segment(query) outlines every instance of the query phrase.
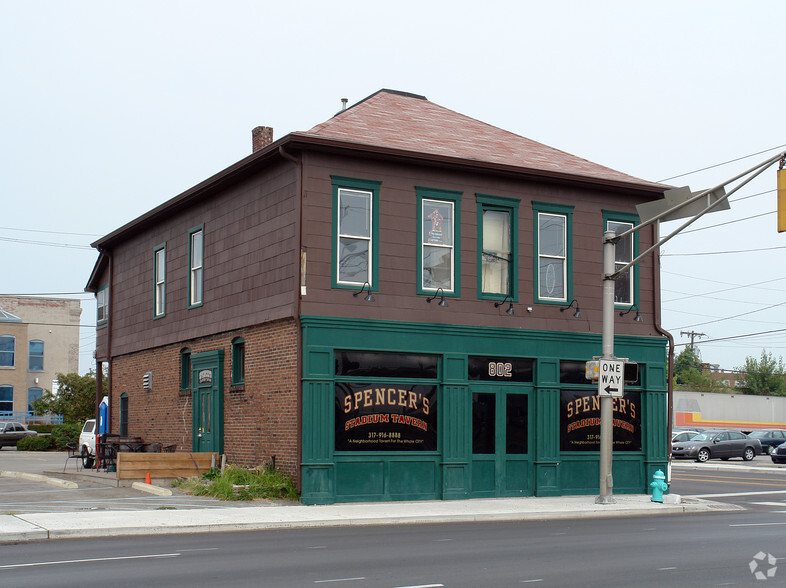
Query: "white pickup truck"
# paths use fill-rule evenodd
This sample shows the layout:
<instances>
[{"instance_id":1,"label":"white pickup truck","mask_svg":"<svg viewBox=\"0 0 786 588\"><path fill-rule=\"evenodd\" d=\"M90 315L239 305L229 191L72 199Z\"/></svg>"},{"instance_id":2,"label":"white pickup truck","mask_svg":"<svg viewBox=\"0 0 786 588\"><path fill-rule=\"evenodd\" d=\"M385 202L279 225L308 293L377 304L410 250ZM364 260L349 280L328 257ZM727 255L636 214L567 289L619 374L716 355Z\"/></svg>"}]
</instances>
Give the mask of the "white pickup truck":
<instances>
[{"instance_id":1,"label":"white pickup truck","mask_svg":"<svg viewBox=\"0 0 786 588\"><path fill-rule=\"evenodd\" d=\"M88 469L92 468L95 459L96 451L96 436L95 432L96 426L96 419L88 419L85 423L79 437L79 449L82 459L82 464L84 468Z\"/></svg>"}]
</instances>

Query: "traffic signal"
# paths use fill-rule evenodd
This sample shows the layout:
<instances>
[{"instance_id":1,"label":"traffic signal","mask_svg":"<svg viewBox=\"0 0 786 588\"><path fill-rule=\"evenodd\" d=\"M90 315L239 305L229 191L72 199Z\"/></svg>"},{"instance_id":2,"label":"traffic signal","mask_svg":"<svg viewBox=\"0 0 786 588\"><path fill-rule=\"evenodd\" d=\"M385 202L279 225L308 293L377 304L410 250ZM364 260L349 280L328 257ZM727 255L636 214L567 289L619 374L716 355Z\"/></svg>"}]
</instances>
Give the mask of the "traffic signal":
<instances>
[{"instance_id":1,"label":"traffic signal","mask_svg":"<svg viewBox=\"0 0 786 588\"><path fill-rule=\"evenodd\" d=\"M786 231L786 169L779 169L777 173L777 208L778 232L782 232Z\"/></svg>"}]
</instances>

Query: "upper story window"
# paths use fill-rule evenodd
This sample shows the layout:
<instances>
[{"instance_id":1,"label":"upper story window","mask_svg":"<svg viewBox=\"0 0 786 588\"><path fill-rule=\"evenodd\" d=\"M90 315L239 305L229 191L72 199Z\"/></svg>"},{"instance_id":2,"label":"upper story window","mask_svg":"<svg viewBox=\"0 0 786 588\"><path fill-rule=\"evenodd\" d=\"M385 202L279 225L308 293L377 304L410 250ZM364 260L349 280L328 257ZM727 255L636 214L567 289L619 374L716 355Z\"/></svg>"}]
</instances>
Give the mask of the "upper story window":
<instances>
[{"instance_id":1,"label":"upper story window","mask_svg":"<svg viewBox=\"0 0 786 588\"><path fill-rule=\"evenodd\" d=\"M232 385L240 385L244 384L245 370L245 341L241 338L235 338L232 342Z\"/></svg>"},{"instance_id":2,"label":"upper story window","mask_svg":"<svg viewBox=\"0 0 786 588\"><path fill-rule=\"evenodd\" d=\"M154 250L154 279L155 283L154 298L154 313L155 317L160 317L165 315L166 274L166 249L165 245L161 245Z\"/></svg>"},{"instance_id":3,"label":"upper story window","mask_svg":"<svg viewBox=\"0 0 786 588\"><path fill-rule=\"evenodd\" d=\"M0 367L14 367L15 337L11 335L0 335Z\"/></svg>"},{"instance_id":4,"label":"upper story window","mask_svg":"<svg viewBox=\"0 0 786 588\"><path fill-rule=\"evenodd\" d=\"M29 343L29 371L43 371L44 367L44 342L40 340L31 340Z\"/></svg>"},{"instance_id":5,"label":"upper story window","mask_svg":"<svg viewBox=\"0 0 786 588\"><path fill-rule=\"evenodd\" d=\"M7 385L0 385L0 412L9 412L13 411L13 386Z\"/></svg>"},{"instance_id":6,"label":"upper story window","mask_svg":"<svg viewBox=\"0 0 786 588\"><path fill-rule=\"evenodd\" d=\"M333 184L333 201L334 205L333 226L333 287L360 287L367 282L372 290L378 286L378 207L380 182L331 176Z\"/></svg>"},{"instance_id":7,"label":"upper story window","mask_svg":"<svg viewBox=\"0 0 786 588\"><path fill-rule=\"evenodd\" d=\"M638 278L637 265L632 268L629 268L615 280L615 286L614 301L616 305L625 306L630 306L636 303L638 286ZM638 254L638 232L627 236L617 242L615 248L615 272L631 262ZM633 228L638 222L638 217L632 214L609 211L603 211L605 230L613 231L617 236Z\"/></svg>"},{"instance_id":8,"label":"upper story window","mask_svg":"<svg viewBox=\"0 0 786 588\"><path fill-rule=\"evenodd\" d=\"M106 322L108 318L108 305L109 301L108 296L109 291L108 286L103 286L96 291L97 314L96 318L97 320L97 324L101 324Z\"/></svg>"},{"instance_id":9,"label":"upper story window","mask_svg":"<svg viewBox=\"0 0 786 588\"><path fill-rule=\"evenodd\" d=\"M502 299L509 295L514 301L517 297L517 238L518 232L517 223L519 201L514 199L477 194L479 228L478 241L480 245L478 253L479 278L479 298Z\"/></svg>"},{"instance_id":10,"label":"upper story window","mask_svg":"<svg viewBox=\"0 0 786 588\"><path fill-rule=\"evenodd\" d=\"M535 229L535 256L537 260L535 268L536 302L547 302L564 303L572 299L572 261L571 257L572 243L572 206L533 202Z\"/></svg>"},{"instance_id":11,"label":"upper story window","mask_svg":"<svg viewBox=\"0 0 786 588\"><path fill-rule=\"evenodd\" d=\"M200 306L203 301L203 282L204 240L204 227L201 226L190 230L189 235L189 307L193 307Z\"/></svg>"},{"instance_id":12,"label":"upper story window","mask_svg":"<svg viewBox=\"0 0 786 588\"><path fill-rule=\"evenodd\" d=\"M460 192L417 187L417 196L419 204L418 213L418 223L420 230L418 265L419 278L418 293L432 293L441 288L445 294L459 294L459 273L456 269L460 267L459 250L455 245L460 242Z\"/></svg>"}]
</instances>

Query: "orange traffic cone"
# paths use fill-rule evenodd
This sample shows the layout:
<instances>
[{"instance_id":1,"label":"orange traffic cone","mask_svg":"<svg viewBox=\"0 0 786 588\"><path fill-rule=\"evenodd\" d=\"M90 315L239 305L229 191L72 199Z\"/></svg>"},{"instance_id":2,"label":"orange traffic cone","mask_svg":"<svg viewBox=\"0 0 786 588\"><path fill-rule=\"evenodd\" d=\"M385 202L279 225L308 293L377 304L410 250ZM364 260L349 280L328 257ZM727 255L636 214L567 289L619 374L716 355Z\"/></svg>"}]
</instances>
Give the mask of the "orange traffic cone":
<instances>
[{"instance_id":1,"label":"orange traffic cone","mask_svg":"<svg viewBox=\"0 0 786 588\"><path fill-rule=\"evenodd\" d=\"M146 474L145 483L147 484L151 484L151 479L150 474L148 471Z\"/></svg>"}]
</instances>

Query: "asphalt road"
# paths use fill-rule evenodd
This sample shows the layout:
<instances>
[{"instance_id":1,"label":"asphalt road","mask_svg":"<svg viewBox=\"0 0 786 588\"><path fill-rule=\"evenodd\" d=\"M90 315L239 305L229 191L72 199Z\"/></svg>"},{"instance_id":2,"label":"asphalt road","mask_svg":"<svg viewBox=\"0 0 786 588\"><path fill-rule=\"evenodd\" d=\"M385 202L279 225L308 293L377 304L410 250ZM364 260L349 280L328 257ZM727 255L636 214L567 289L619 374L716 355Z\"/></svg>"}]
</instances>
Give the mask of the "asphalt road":
<instances>
[{"instance_id":1,"label":"asphalt road","mask_svg":"<svg viewBox=\"0 0 786 588\"><path fill-rule=\"evenodd\" d=\"M490 523L305 529L253 532L60 541L6 546L0 552L0 585L7 586L170 586L203 585L262 586L267 588L328 586L339 588L447 587L548 586L570 587L756 586L779 585L786 569L776 569L786 555L783 539L786 519L783 515L774 520L768 512L734 512L684 516L584 519L518 523ZM773 576L768 583L758 581L751 571L771 571L770 557L777 558Z\"/></svg>"}]
</instances>

